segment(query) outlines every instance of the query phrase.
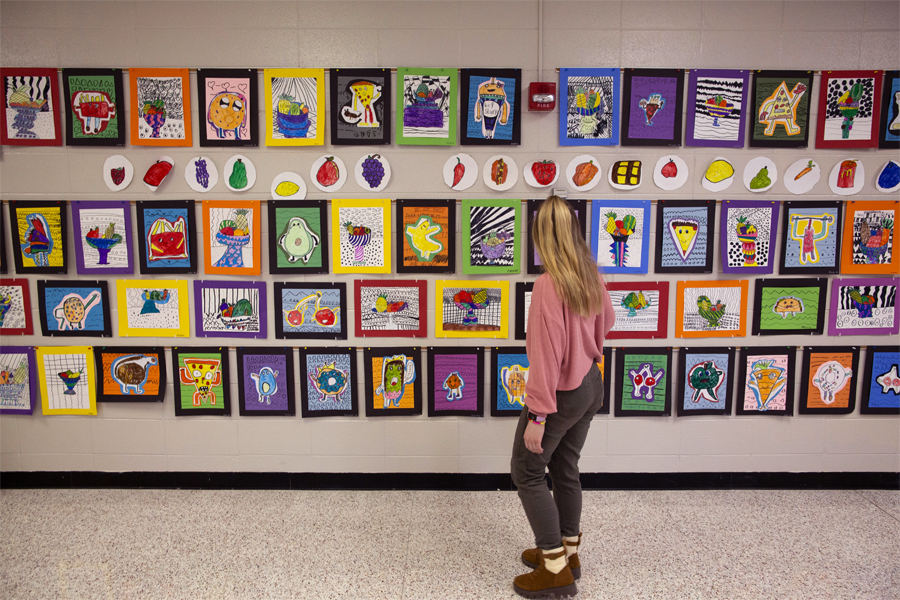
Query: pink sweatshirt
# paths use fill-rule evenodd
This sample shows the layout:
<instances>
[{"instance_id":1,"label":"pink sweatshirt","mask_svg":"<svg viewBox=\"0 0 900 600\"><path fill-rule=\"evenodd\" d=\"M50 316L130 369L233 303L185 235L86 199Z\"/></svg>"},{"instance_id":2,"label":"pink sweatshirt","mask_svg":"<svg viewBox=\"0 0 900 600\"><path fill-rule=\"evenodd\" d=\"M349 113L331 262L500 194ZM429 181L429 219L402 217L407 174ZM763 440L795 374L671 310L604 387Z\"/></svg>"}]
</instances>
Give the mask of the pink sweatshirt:
<instances>
[{"instance_id":1,"label":"pink sweatshirt","mask_svg":"<svg viewBox=\"0 0 900 600\"><path fill-rule=\"evenodd\" d=\"M602 278L603 294L603 306L601 314L586 319L570 311L557 294L551 277L544 273L536 280L532 293L527 326L526 346L529 364L525 403L529 410L540 417L557 411L556 392L572 390L578 387L591 368L602 359L603 345L606 335L614 325L615 319L612 303Z\"/></svg>"}]
</instances>

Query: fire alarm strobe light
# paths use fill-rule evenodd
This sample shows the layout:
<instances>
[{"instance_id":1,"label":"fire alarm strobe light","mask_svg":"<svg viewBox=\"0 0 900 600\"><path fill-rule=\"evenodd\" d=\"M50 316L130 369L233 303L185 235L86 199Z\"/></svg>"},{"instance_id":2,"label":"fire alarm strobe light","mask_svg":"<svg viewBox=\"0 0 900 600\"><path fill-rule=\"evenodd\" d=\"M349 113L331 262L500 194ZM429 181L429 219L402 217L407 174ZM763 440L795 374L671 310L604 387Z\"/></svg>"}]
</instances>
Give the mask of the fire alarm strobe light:
<instances>
[{"instance_id":1,"label":"fire alarm strobe light","mask_svg":"<svg viewBox=\"0 0 900 600\"><path fill-rule=\"evenodd\" d=\"M531 82L529 86L529 111L547 112L554 110L556 103L556 82Z\"/></svg>"}]
</instances>

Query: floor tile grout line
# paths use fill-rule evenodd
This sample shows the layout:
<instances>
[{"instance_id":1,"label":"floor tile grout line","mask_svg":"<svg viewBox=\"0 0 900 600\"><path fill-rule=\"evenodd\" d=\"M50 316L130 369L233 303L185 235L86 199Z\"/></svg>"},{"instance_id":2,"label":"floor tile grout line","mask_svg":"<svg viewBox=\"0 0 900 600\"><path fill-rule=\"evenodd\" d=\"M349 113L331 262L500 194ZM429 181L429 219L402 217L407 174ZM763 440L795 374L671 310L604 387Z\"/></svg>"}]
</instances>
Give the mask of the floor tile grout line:
<instances>
[{"instance_id":1,"label":"floor tile grout line","mask_svg":"<svg viewBox=\"0 0 900 600\"><path fill-rule=\"evenodd\" d=\"M886 510L869 498L862 494L861 490L853 490L856 494L863 497L867 501L873 505L878 509L883 512L889 517L894 520L900 523L900 517L897 516L891 513Z\"/></svg>"}]
</instances>

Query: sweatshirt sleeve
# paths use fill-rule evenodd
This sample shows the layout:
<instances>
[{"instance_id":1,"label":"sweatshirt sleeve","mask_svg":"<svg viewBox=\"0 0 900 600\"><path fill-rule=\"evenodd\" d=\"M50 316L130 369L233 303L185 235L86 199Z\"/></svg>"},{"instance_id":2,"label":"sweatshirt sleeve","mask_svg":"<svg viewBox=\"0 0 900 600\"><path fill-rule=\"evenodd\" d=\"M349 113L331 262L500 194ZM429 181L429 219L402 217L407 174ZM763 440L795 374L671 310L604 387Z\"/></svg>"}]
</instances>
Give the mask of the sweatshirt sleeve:
<instances>
[{"instance_id":1,"label":"sweatshirt sleeve","mask_svg":"<svg viewBox=\"0 0 900 600\"><path fill-rule=\"evenodd\" d=\"M529 363L529 369L526 384L526 396L524 401L529 410L539 416L557 412L556 393L563 359L565 352L565 328L563 324L555 321L547 314L536 284L531 306L529 310L528 331L526 341L526 347Z\"/></svg>"}]
</instances>

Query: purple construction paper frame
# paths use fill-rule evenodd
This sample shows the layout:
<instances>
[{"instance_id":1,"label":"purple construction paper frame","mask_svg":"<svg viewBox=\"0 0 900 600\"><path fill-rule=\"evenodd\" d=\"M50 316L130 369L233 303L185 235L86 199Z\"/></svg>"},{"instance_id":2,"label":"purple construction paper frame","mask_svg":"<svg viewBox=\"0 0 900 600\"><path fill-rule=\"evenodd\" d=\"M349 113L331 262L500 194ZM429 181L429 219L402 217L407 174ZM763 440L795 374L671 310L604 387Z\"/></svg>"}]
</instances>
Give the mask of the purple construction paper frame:
<instances>
[{"instance_id":1,"label":"purple construction paper frame","mask_svg":"<svg viewBox=\"0 0 900 600\"><path fill-rule=\"evenodd\" d=\"M686 108L686 131L685 146L721 147L728 148L743 148L748 111L752 111L752 107L748 109L750 78L750 70L718 70L694 69L690 71ZM726 140L714 140L698 139L694 137L695 117L695 101L697 82L699 77L708 78L741 78L744 82L742 93L738 140L734 141Z\"/></svg>"},{"instance_id":2,"label":"purple construction paper frame","mask_svg":"<svg viewBox=\"0 0 900 600\"><path fill-rule=\"evenodd\" d=\"M775 245L779 213L781 201L752 201L724 200L721 205L719 230L720 234L722 273L747 274L772 274L774 270L774 264L776 260ZM727 223L729 210L733 208L764 208L771 207L772 209L768 245L768 265L761 267L729 267L727 259L728 249L728 234Z\"/></svg>"},{"instance_id":3,"label":"purple construction paper frame","mask_svg":"<svg viewBox=\"0 0 900 600\"><path fill-rule=\"evenodd\" d=\"M0 414L21 414L28 415L32 414L36 404L40 404L39 389L36 372L36 360L34 348L30 346L7 346L5 345L0 348L0 354L27 354L29 363L29 385L31 405L31 409L22 409L0 408Z\"/></svg>"},{"instance_id":4,"label":"purple construction paper frame","mask_svg":"<svg viewBox=\"0 0 900 600\"><path fill-rule=\"evenodd\" d=\"M77 269L78 274L98 275L107 274L123 274L132 275L134 271L132 237L131 205L129 201L76 201L71 203L72 213L72 221ZM84 249L82 243L80 231L81 219L80 211L85 209L123 209L125 224L125 234L124 239L121 243L126 246L127 266L106 268L98 267L85 267Z\"/></svg>"},{"instance_id":5,"label":"purple construction paper frame","mask_svg":"<svg viewBox=\"0 0 900 600\"><path fill-rule=\"evenodd\" d=\"M204 337L249 338L265 339L267 335L267 299L265 282L255 282L249 281L240 283L225 281L194 280L194 289L195 337ZM203 299L202 294L204 289L244 289L249 288L256 289L259 293L259 332L243 332L239 330L231 331L206 331L203 325Z\"/></svg>"},{"instance_id":6,"label":"purple construction paper frame","mask_svg":"<svg viewBox=\"0 0 900 600\"><path fill-rule=\"evenodd\" d=\"M896 335L900 330L900 304L897 300L897 291L900 291L900 277L866 277L864 278L833 278L832 283L828 334L832 336L853 335ZM840 287L853 286L882 286L885 285L892 285L896 286L894 298L893 327L870 328L858 327L838 329L837 324Z\"/></svg>"}]
</instances>

